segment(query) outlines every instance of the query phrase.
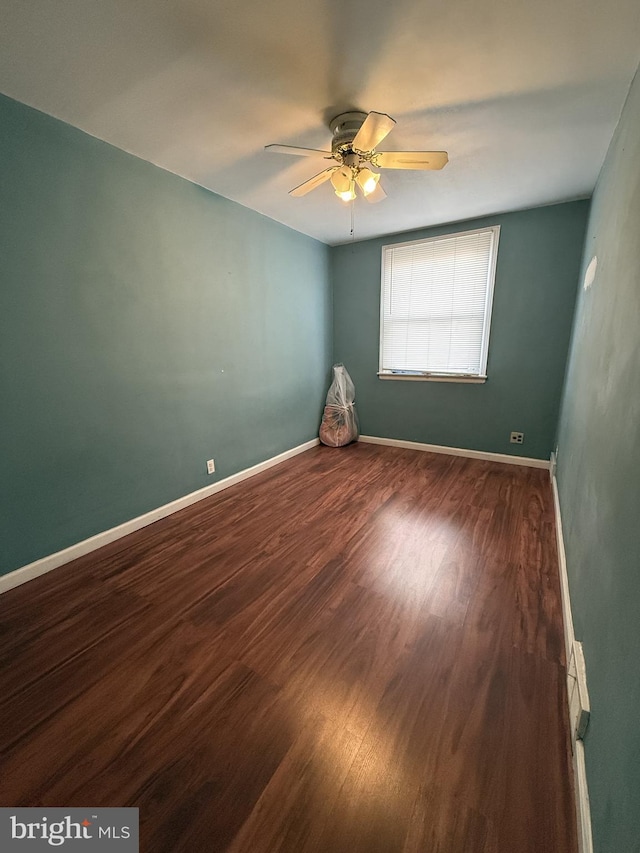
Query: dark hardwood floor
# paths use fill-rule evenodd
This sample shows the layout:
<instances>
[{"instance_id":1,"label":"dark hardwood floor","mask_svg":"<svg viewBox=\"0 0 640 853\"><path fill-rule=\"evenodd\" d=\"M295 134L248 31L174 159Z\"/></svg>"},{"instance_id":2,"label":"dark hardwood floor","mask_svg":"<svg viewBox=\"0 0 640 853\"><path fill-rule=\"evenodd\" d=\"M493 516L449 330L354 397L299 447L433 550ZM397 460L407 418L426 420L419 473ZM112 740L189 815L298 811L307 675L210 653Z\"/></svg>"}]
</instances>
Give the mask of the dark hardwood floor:
<instances>
[{"instance_id":1,"label":"dark hardwood floor","mask_svg":"<svg viewBox=\"0 0 640 853\"><path fill-rule=\"evenodd\" d=\"M0 806L139 806L143 853L194 851L245 853L572 853L576 851L559 584L548 471L357 443L341 450L319 447L0 597L2 670L0 696Z\"/></svg>"}]
</instances>

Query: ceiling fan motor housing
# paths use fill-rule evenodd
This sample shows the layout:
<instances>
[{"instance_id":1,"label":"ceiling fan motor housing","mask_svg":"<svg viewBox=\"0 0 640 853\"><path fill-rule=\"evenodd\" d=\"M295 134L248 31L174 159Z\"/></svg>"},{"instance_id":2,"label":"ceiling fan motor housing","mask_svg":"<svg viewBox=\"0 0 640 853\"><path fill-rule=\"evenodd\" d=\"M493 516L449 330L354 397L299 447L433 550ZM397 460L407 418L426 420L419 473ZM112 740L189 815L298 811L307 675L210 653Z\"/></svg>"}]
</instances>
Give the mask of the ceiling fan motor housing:
<instances>
[{"instance_id":1,"label":"ceiling fan motor housing","mask_svg":"<svg viewBox=\"0 0 640 853\"><path fill-rule=\"evenodd\" d=\"M349 148L364 121L367 117L367 113L355 111L340 114L333 119L329 125L333 135L332 144L332 153L336 153L345 148Z\"/></svg>"}]
</instances>

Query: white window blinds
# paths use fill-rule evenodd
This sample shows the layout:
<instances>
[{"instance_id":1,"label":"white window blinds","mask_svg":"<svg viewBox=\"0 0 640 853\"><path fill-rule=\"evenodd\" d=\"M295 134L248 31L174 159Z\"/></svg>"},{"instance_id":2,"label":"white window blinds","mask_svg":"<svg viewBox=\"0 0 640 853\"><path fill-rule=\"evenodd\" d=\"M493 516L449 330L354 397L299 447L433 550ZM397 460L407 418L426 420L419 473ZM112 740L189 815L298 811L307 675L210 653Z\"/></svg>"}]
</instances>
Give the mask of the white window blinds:
<instances>
[{"instance_id":1,"label":"white window blinds","mask_svg":"<svg viewBox=\"0 0 640 853\"><path fill-rule=\"evenodd\" d=\"M482 377L486 374L489 333L499 227L490 228L383 247L380 362L380 374L425 374Z\"/></svg>"}]
</instances>

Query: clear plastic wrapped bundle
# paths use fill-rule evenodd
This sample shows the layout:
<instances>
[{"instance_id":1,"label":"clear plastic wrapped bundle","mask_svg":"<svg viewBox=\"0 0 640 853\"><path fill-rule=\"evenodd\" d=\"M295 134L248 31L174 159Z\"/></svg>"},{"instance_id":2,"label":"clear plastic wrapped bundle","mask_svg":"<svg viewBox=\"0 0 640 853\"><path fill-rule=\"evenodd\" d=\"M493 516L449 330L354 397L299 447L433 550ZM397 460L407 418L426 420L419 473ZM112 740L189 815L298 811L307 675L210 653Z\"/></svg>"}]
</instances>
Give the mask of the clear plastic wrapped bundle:
<instances>
[{"instance_id":1,"label":"clear plastic wrapped bundle","mask_svg":"<svg viewBox=\"0 0 640 853\"><path fill-rule=\"evenodd\" d=\"M358 439L359 433L357 416L355 408L355 386L343 364L336 364L333 368L333 379L327 395L322 421L319 432L320 441L324 444L333 447L339 447L344 446Z\"/></svg>"}]
</instances>

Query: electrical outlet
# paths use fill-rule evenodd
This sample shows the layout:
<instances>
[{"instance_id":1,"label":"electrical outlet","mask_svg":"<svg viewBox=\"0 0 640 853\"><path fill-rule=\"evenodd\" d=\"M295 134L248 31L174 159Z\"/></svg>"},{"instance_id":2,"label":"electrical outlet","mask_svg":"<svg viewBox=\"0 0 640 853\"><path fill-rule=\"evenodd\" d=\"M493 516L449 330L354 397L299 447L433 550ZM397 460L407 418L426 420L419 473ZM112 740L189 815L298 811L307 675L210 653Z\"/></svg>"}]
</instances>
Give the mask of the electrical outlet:
<instances>
[{"instance_id":1,"label":"electrical outlet","mask_svg":"<svg viewBox=\"0 0 640 853\"><path fill-rule=\"evenodd\" d=\"M212 475L215 471L215 464L213 459L211 459L206 462L207 468L207 473Z\"/></svg>"},{"instance_id":2,"label":"electrical outlet","mask_svg":"<svg viewBox=\"0 0 640 853\"><path fill-rule=\"evenodd\" d=\"M510 435L510 443L514 443L521 444L524 442L524 433L520 432L512 431Z\"/></svg>"}]
</instances>

